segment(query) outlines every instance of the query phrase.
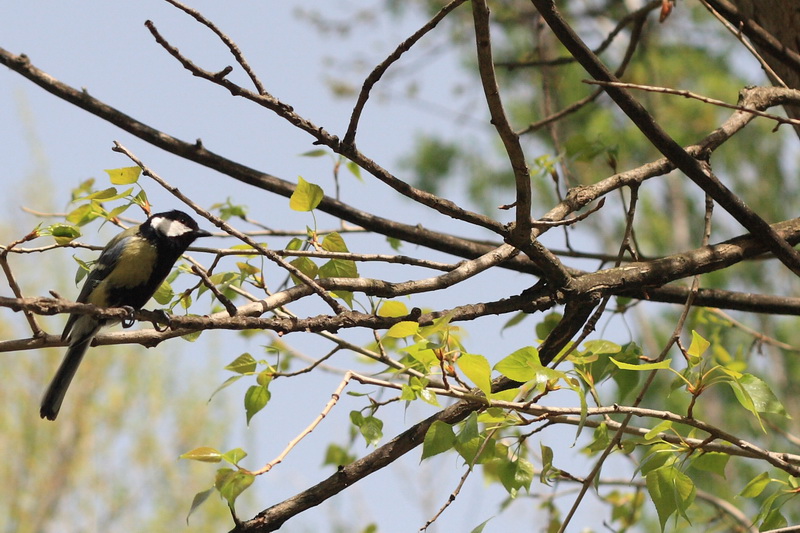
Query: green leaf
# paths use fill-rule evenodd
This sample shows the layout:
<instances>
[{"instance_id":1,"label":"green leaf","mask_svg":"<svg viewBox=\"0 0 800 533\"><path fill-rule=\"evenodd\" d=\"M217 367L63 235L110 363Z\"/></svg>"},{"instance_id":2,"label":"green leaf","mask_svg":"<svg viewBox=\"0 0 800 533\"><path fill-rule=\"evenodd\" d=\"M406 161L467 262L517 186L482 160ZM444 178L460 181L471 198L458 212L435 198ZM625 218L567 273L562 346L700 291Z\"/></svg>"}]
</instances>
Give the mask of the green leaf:
<instances>
[{"instance_id":1,"label":"green leaf","mask_svg":"<svg viewBox=\"0 0 800 533\"><path fill-rule=\"evenodd\" d=\"M289 262L290 264L299 270L308 277L312 279L316 278L319 271L318 267L309 257L299 257ZM300 284L302 282L292 274L292 278L296 284Z\"/></svg>"},{"instance_id":2,"label":"green leaf","mask_svg":"<svg viewBox=\"0 0 800 533\"><path fill-rule=\"evenodd\" d=\"M344 240L341 235L337 232L332 232L324 237L321 245L323 249L330 252L334 252L345 253L349 251Z\"/></svg>"},{"instance_id":3,"label":"green leaf","mask_svg":"<svg viewBox=\"0 0 800 533\"><path fill-rule=\"evenodd\" d=\"M595 354L616 354L622 351L622 347L619 345L610 341L604 340L591 340L583 343L583 347L587 350Z\"/></svg>"},{"instance_id":4,"label":"green leaf","mask_svg":"<svg viewBox=\"0 0 800 533\"><path fill-rule=\"evenodd\" d=\"M234 372L241 374L245 374L252 373L256 370L257 362L250 354L245 352L239 356L233 361L225 367L225 369Z\"/></svg>"},{"instance_id":5,"label":"green leaf","mask_svg":"<svg viewBox=\"0 0 800 533\"><path fill-rule=\"evenodd\" d=\"M351 411L350 416L351 422L358 427L360 432L367 442L368 445L377 445L383 435L382 433L383 423L381 420L373 416L364 417L362 413L358 411Z\"/></svg>"},{"instance_id":6,"label":"green leaf","mask_svg":"<svg viewBox=\"0 0 800 533\"><path fill-rule=\"evenodd\" d=\"M171 302L175 295L174 291L173 291L169 282L165 281L161 283L161 284L152 297L161 305L167 305Z\"/></svg>"},{"instance_id":7,"label":"green leaf","mask_svg":"<svg viewBox=\"0 0 800 533\"><path fill-rule=\"evenodd\" d=\"M247 422L248 426L252 417L266 406L270 398L271 394L266 386L254 385L247 390L244 400L244 403L246 411Z\"/></svg>"},{"instance_id":8,"label":"green leaf","mask_svg":"<svg viewBox=\"0 0 800 533\"><path fill-rule=\"evenodd\" d=\"M286 250L295 251L302 249L305 241L299 238L295 237L290 240L287 244L285 248Z\"/></svg>"},{"instance_id":9,"label":"green leaf","mask_svg":"<svg viewBox=\"0 0 800 533\"><path fill-rule=\"evenodd\" d=\"M416 334L419 329L419 323L412 321L401 321L388 328L390 329L386 332L386 336L394 338L404 338Z\"/></svg>"},{"instance_id":10,"label":"green leaf","mask_svg":"<svg viewBox=\"0 0 800 533\"><path fill-rule=\"evenodd\" d=\"M65 218L67 222L78 226L82 226L99 217L100 215L99 209L96 209L95 205L90 203L81 205L67 214Z\"/></svg>"},{"instance_id":11,"label":"green leaf","mask_svg":"<svg viewBox=\"0 0 800 533\"><path fill-rule=\"evenodd\" d=\"M319 157L327 155L329 153L327 150L323 149L315 149L299 154L302 157Z\"/></svg>"},{"instance_id":12,"label":"green leaf","mask_svg":"<svg viewBox=\"0 0 800 533\"><path fill-rule=\"evenodd\" d=\"M223 468L217 471L215 482L215 487L223 498L227 501L230 508L234 509L234 503L238 496L252 484L254 480L254 475L231 469Z\"/></svg>"},{"instance_id":13,"label":"green leaf","mask_svg":"<svg viewBox=\"0 0 800 533\"><path fill-rule=\"evenodd\" d=\"M584 449L585 452L592 454L604 450L610 442L610 437L608 433L608 429L606 423L602 423L593 431L593 440Z\"/></svg>"},{"instance_id":14,"label":"green leaf","mask_svg":"<svg viewBox=\"0 0 800 533\"><path fill-rule=\"evenodd\" d=\"M672 426L672 421L666 420L661 422L655 426L643 436L648 441L657 437L658 434L669 430Z\"/></svg>"},{"instance_id":15,"label":"green leaf","mask_svg":"<svg viewBox=\"0 0 800 533\"><path fill-rule=\"evenodd\" d=\"M772 480L770 478L767 472L763 472L751 480L738 495L747 498L754 498L758 497Z\"/></svg>"},{"instance_id":16,"label":"green leaf","mask_svg":"<svg viewBox=\"0 0 800 533\"><path fill-rule=\"evenodd\" d=\"M439 420L433 422L426 433L424 439L421 460L447 451L453 448L456 441L456 437L451 425Z\"/></svg>"},{"instance_id":17,"label":"green leaf","mask_svg":"<svg viewBox=\"0 0 800 533\"><path fill-rule=\"evenodd\" d=\"M483 464L494 460L496 456L495 452L496 442L494 438L487 441L486 437L482 435L476 436L466 441L463 441L460 434L454 447L467 464Z\"/></svg>"},{"instance_id":18,"label":"green leaf","mask_svg":"<svg viewBox=\"0 0 800 533\"><path fill-rule=\"evenodd\" d=\"M474 528L472 529L470 533L482 533L485 527L492 518L489 518Z\"/></svg>"},{"instance_id":19,"label":"green leaf","mask_svg":"<svg viewBox=\"0 0 800 533\"><path fill-rule=\"evenodd\" d=\"M324 197L323 189L316 185L305 181L302 177L298 177L298 183L290 198L290 209L297 211L310 211L316 208Z\"/></svg>"},{"instance_id":20,"label":"green leaf","mask_svg":"<svg viewBox=\"0 0 800 533\"><path fill-rule=\"evenodd\" d=\"M179 456L179 458L211 463L219 463L222 459L222 454L214 448L206 447L199 447Z\"/></svg>"},{"instance_id":21,"label":"green leaf","mask_svg":"<svg viewBox=\"0 0 800 533\"><path fill-rule=\"evenodd\" d=\"M491 393L491 368L487 360L484 356L475 354L462 353L456 362L460 370L488 397Z\"/></svg>"},{"instance_id":22,"label":"green leaf","mask_svg":"<svg viewBox=\"0 0 800 533\"><path fill-rule=\"evenodd\" d=\"M204 491L198 492L194 497L189 511L186 517L186 522L188 526L189 523L189 519L193 512L207 500L210 495L215 489L213 486L208 489Z\"/></svg>"},{"instance_id":23,"label":"green leaf","mask_svg":"<svg viewBox=\"0 0 800 533\"><path fill-rule=\"evenodd\" d=\"M554 454L552 448L541 443L540 442L542 468L540 472L540 482L549 486L551 478L551 474L558 474L558 470L553 467Z\"/></svg>"},{"instance_id":24,"label":"green leaf","mask_svg":"<svg viewBox=\"0 0 800 533\"><path fill-rule=\"evenodd\" d=\"M541 323L537 324L535 330L538 339L545 339L558 324L562 318L562 314L555 312L553 312L546 315Z\"/></svg>"},{"instance_id":25,"label":"green leaf","mask_svg":"<svg viewBox=\"0 0 800 533\"><path fill-rule=\"evenodd\" d=\"M499 478L502 484L512 497L516 495L517 491L522 488L528 491L534 476L534 467L530 462L521 457L511 461L504 461L498 469Z\"/></svg>"},{"instance_id":26,"label":"green leaf","mask_svg":"<svg viewBox=\"0 0 800 533\"><path fill-rule=\"evenodd\" d=\"M526 382L534 379L543 368L540 361L538 350L533 347L524 347L516 351L499 361L494 368L499 372L510 379L519 382Z\"/></svg>"},{"instance_id":27,"label":"green leaf","mask_svg":"<svg viewBox=\"0 0 800 533\"><path fill-rule=\"evenodd\" d=\"M691 465L694 468L703 471L715 473L725 477L725 469L730 457L728 454L719 452L707 452L701 454L692 460Z\"/></svg>"},{"instance_id":28,"label":"green leaf","mask_svg":"<svg viewBox=\"0 0 800 533\"><path fill-rule=\"evenodd\" d=\"M345 163L347 168L353 176L355 176L358 180L363 182L363 179L361 175L361 168L354 162L349 160Z\"/></svg>"},{"instance_id":29,"label":"green leaf","mask_svg":"<svg viewBox=\"0 0 800 533\"><path fill-rule=\"evenodd\" d=\"M528 313L520 312L516 314L503 325L501 330L503 331L520 323L526 318L531 315Z\"/></svg>"},{"instance_id":30,"label":"green leaf","mask_svg":"<svg viewBox=\"0 0 800 533\"><path fill-rule=\"evenodd\" d=\"M113 187L109 187L100 191L93 192L82 198L79 200L92 200L100 202L111 201L122 198L129 194L134 189L129 189L123 193L118 193L117 189Z\"/></svg>"},{"instance_id":31,"label":"green leaf","mask_svg":"<svg viewBox=\"0 0 800 533\"><path fill-rule=\"evenodd\" d=\"M653 363L630 364L622 362L610 357L610 361L619 368L624 370L645 371L670 368L671 360L667 359L659 362Z\"/></svg>"},{"instance_id":32,"label":"green leaf","mask_svg":"<svg viewBox=\"0 0 800 533\"><path fill-rule=\"evenodd\" d=\"M105 172L109 175L110 181L113 185L122 185L136 183L141 173L141 168L137 166L126 167L115 169L106 169Z\"/></svg>"},{"instance_id":33,"label":"green leaf","mask_svg":"<svg viewBox=\"0 0 800 533\"><path fill-rule=\"evenodd\" d=\"M380 307L378 311L378 316L387 317L399 317L408 315L408 310L405 304L401 302L388 300L383 302Z\"/></svg>"},{"instance_id":34,"label":"green leaf","mask_svg":"<svg viewBox=\"0 0 800 533\"><path fill-rule=\"evenodd\" d=\"M330 259L319 268L319 274L320 278L358 278L358 273L357 266L355 262L351 260L341 259Z\"/></svg>"},{"instance_id":35,"label":"green leaf","mask_svg":"<svg viewBox=\"0 0 800 533\"><path fill-rule=\"evenodd\" d=\"M784 407L766 383L759 378L751 374L743 374L737 381L749 395L752 401L754 408L760 413L770 413L788 416Z\"/></svg>"},{"instance_id":36,"label":"green leaf","mask_svg":"<svg viewBox=\"0 0 800 533\"><path fill-rule=\"evenodd\" d=\"M48 234L53 237L56 243L60 245L64 245L81 236L81 230L76 226L71 224L59 223L55 223L39 230L39 235L43 235Z\"/></svg>"},{"instance_id":37,"label":"green leaf","mask_svg":"<svg viewBox=\"0 0 800 533\"><path fill-rule=\"evenodd\" d=\"M344 466L351 463L356 460L356 456L349 454L346 449L339 445L331 443L327 448L323 464L326 465L331 465L337 467Z\"/></svg>"},{"instance_id":38,"label":"green leaf","mask_svg":"<svg viewBox=\"0 0 800 533\"><path fill-rule=\"evenodd\" d=\"M690 478L673 466L665 466L649 472L646 477L646 483L649 493L657 511L662 531L669 517L676 512L686 518L685 512L693 503L696 491L695 487Z\"/></svg>"},{"instance_id":39,"label":"green leaf","mask_svg":"<svg viewBox=\"0 0 800 533\"><path fill-rule=\"evenodd\" d=\"M239 448L235 448L226 452L222 455L222 459L234 465L238 465L241 460L247 456L247 454L243 449Z\"/></svg>"},{"instance_id":40,"label":"green leaf","mask_svg":"<svg viewBox=\"0 0 800 533\"><path fill-rule=\"evenodd\" d=\"M195 342L201 335L203 331L201 330L199 331L193 332L182 335L181 336L180 338L186 341L191 342Z\"/></svg>"},{"instance_id":41,"label":"green leaf","mask_svg":"<svg viewBox=\"0 0 800 533\"><path fill-rule=\"evenodd\" d=\"M218 387L214 391L209 398L208 402L210 402L217 393L226 388L240 379L244 376L240 374L238 375L232 376L227 379Z\"/></svg>"},{"instance_id":42,"label":"green leaf","mask_svg":"<svg viewBox=\"0 0 800 533\"><path fill-rule=\"evenodd\" d=\"M689 348L687 352L689 356L694 357L701 357L703 353L707 350L711 343L705 339L701 336L694 330L692 330L692 341Z\"/></svg>"}]
</instances>

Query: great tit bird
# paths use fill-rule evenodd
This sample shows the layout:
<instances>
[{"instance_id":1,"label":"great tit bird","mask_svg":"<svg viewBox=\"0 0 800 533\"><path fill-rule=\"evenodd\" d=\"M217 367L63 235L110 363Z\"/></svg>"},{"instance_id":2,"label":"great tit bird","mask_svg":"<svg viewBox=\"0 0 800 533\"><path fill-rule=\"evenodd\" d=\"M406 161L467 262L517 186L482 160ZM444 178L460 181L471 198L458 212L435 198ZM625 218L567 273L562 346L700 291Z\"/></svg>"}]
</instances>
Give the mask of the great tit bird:
<instances>
[{"instance_id":1,"label":"great tit bird","mask_svg":"<svg viewBox=\"0 0 800 533\"><path fill-rule=\"evenodd\" d=\"M101 307L128 307L138 310L150 299L169 273L176 261L197 238L211 235L199 228L196 222L184 212L174 210L167 212L153 214L144 223L130 228L117 235L106 245L86 280L76 302L93 304ZM69 342L68 350L43 398L40 410L40 417L55 421L69 385L91 341L102 327L115 322L87 315L71 314L62 333L62 340Z\"/></svg>"}]
</instances>

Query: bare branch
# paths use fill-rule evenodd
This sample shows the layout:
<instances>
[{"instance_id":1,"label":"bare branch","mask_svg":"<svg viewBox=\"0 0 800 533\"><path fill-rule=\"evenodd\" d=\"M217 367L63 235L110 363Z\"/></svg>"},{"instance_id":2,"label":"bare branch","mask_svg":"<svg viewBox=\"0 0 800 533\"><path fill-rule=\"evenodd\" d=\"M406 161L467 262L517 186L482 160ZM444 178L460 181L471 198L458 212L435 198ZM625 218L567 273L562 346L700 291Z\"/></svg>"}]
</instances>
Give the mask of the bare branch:
<instances>
[{"instance_id":1,"label":"bare branch","mask_svg":"<svg viewBox=\"0 0 800 533\"><path fill-rule=\"evenodd\" d=\"M615 87L606 87L606 92L655 146L697 185L708 194L749 231L764 240L775 255L796 275L800 275L800 254L773 231L765 221L729 189L701 162L694 158L672 139L659 125L640 103L633 98L626 90ZM597 80L611 82L618 81L598 58L590 51L579 37L565 21L557 10L552 0L531 0L562 42L588 72Z\"/></svg>"}]
</instances>

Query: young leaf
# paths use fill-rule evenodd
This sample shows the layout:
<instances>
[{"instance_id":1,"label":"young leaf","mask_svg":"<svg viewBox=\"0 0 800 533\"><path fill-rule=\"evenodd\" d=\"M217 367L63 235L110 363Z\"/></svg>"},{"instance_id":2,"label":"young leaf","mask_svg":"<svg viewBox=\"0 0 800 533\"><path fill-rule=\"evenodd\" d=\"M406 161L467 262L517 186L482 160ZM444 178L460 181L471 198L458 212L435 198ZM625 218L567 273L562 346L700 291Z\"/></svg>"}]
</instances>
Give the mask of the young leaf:
<instances>
[{"instance_id":1,"label":"young leaf","mask_svg":"<svg viewBox=\"0 0 800 533\"><path fill-rule=\"evenodd\" d=\"M322 248L327 251L332 252L349 252L345 242L341 235L337 232L333 232L325 236L321 244Z\"/></svg>"},{"instance_id":2,"label":"young leaf","mask_svg":"<svg viewBox=\"0 0 800 533\"><path fill-rule=\"evenodd\" d=\"M422 454L421 460L447 451L453 448L456 441L456 437L451 425L437 419L429 428L424 438Z\"/></svg>"},{"instance_id":3,"label":"young leaf","mask_svg":"<svg viewBox=\"0 0 800 533\"><path fill-rule=\"evenodd\" d=\"M412 321L402 321L395 324L387 331L386 336L394 338L404 338L416 334L419 329L419 323Z\"/></svg>"},{"instance_id":4,"label":"young leaf","mask_svg":"<svg viewBox=\"0 0 800 533\"><path fill-rule=\"evenodd\" d=\"M485 527L492 518L489 518L471 530L470 533L482 533Z\"/></svg>"},{"instance_id":5,"label":"young leaf","mask_svg":"<svg viewBox=\"0 0 800 533\"><path fill-rule=\"evenodd\" d=\"M305 181L302 177L298 177L298 183L295 190L290 197L290 209L297 211L310 211L316 208L323 198L324 194L322 189L317 185Z\"/></svg>"},{"instance_id":6,"label":"young leaf","mask_svg":"<svg viewBox=\"0 0 800 533\"><path fill-rule=\"evenodd\" d=\"M345 448L337 444L331 443L327 448L323 464L338 467L350 464L351 463L356 460L356 457L348 452Z\"/></svg>"},{"instance_id":7,"label":"young leaf","mask_svg":"<svg viewBox=\"0 0 800 533\"><path fill-rule=\"evenodd\" d=\"M318 271L320 278L358 278L358 270L355 262L351 260L339 259L331 259L320 267Z\"/></svg>"},{"instance_id":8,"label":"young leaf","mask_svg":"<svg viewBox=\"0 0 800 533\"><path fill-rule=\"evenodd\" d=\"M707 350L711 343L705 339L701 336L694 330L692 330L692 341L689 348L687 352L689 356L694 357L701 357L703 353Z\"/></svg>"},{"instance_id":9,"label":"young leaf","mask_svg":"<svg viewBox=\"0 0 800 533\"><path fill-rule=\"evenodd\" d=\"M315 149L299 154L302 157L319 157L324 156L328 154L328 151L324 149Z\"/></svg>"},{"instance_id":10,"label":"young leaf","mask_svg":"<svg viewBox=\"0 0 800 533\"><path fill-rule=\"evenodd\" d=\"M692 460L691 465L694 468L703 471L712 472L725 477L725 468L731 456L726 453L716 452L707 452L701 454Z\"/></svg>"},{"instance_id":11,"label":"young leaf","mask_svg":"<svg viewBox=\"0 0 800 533\"><path fill-rule=\"evenodd\" d=\"M758 497L772 480L770 478L767 472L763 472L751 480L739 494L741 496L747 498L753 498Z\"/></svg>"},{"instance_id":12,"label":"young leaf","mask_svg":"<svg viewBox=\"0 0 800 533\"><path fill-rule=\"evenodd\" d=\"M408 315L408 310L405 304L401 302L388 300L384 301L378 311L378 316L387 317L399 317Z\"/></svg>"},{"instance_id":13,"label":"young leaf","mask_svg":"<svg viewBox=\"0 0 800 533\"><path fill-rule=\"evenodd\" d=\"M520 488L529 489L534 476L534 467L530 462L520 457L515 460L504 462L500 465L498 472L499 478L504 487L513 497Z\"/></svg>"},{"instance_id":14,"label":"young leaf","mask_svg":"<svg viewBox=\"0 0 800 533\"><path fill-rule=\"evenodd\" d=\"M289 263L299 270L309 278L313 279L317 276L319 269L317 265L308 257L299 257L289 262ZM293 274L292 279L296 284L300 284L300 280L296 278Z\"/></svg>"},{"instance_id":15,"label":"young leaf","mask_svg":"<svg viewBox=\"0 0 800 533\"><path fill-rule=\"evenodd\" d=\"M113 185L122 185L136 183L141 173L141 168L137 166L132 167L127 167L115 169L106 169L105 172L109 175L110 181Z\"/></svg>"},{"instance_id":16,"label":"young leaf","mask_svg":"<svg viewBox=\"0 0 800 533\"><path fill-rule=\"evenodd\" d=\"M481 355L462 353L456 362L459 368L488 398L491 393L491 369L487 359Z\"/></svg>"},{"instance_id":17,"label":"young leaf","mask_svg":"<svg viewBox=\"0 0 800 533\"><path fill-rule=\"evenodd\" d=\"M256 370L257 362L250 354L245 352L239 356L233 361L224 368L224 369L241 374L245 374L252 373Z\"/></svg>"},{"instance_id":18,"label":"young leaf","mask_svg":"<svg viewBox=\"0 0 800 533\"><path fill-rule=\"evenodd\" d=\"M254 475L226 468L222 468L217 471L215 482L215 487L223 498L227 501L230 508L234 510L234 503L238 496L252 484L254 480Z\"/></svg>"},{"instance_id":19,"label":"young leaf","mask_svg":"<svg viewBox=\"0 0 800 533\"><path fill-rule=\"evenodd\" d=\"M671 360L668 359L655 363L630 364L619 361L610 356L610 361L619 368L624 370L645 371L660 369L666 369L670 368Z\"/></svg>"},{"instance_id":20,"label":"young leaf","mask_svg":"<svg viewBox=\"0 0 800 533\"><path fill-rule=\"evenodd\" d=\"M171 302L175 295L168 281L164 281L159 287L154 294L153 298L161 305L166 305Z\"/></svg>"},{"instance_id":21,"label":"young leaf","mask_svg":"<svg viewBox=\"0 0 800 533\"><path fill-rule=\"evenodd\" d=\"M622 351L622 347L619 345L610 341L604 340L592 340L590 341L586 341L583 345L585 349L595 354L616 354Z\"/></svg>"},{"instance_id":22,"label":"young leaf","mask_svg":"<svg viewBox=\"0 0 800 533\"><path fill-rule=\"evenodd\" d=\"M222 459L234 465L238 465L241 460L247 456L247 454L242 448L236 448L226 452L222 455Z\"/></svg>"},{"instance_id":23,"label":"young leaf","mask_svg":"<svg viewBox=\"0 0 800 533\"><path fill-rule=\"evenodd\" d=\"M512 380L523 383L534 379L539 371L543 369L539 357L538 349L528 346L515 351L511 354L499 361L495 366L495 370Z\"/></svg>"},{"instance_id":24,"label":"young leaf","mask_svg":"<svg viewBox=\"0 0 800 533\"><path fill-rule=\"evenodd\" d=\"M258 385L252 385L247 391L245 395L244 401L246 412L247 422L248 426L250 421L254 415L265 407L269 400L271 395L267 387Z\"/></svg>"},{"instance_id":25,"label":"young leaf","mask_svg":"<svg viewBox=\"0 0 800 533\"><path fill-rule=\"evenodd\" d=\"M766 383L759 378L751 374L743 374L737 381L749 395L752 401L754 408L760 413L770 413L788 416L784 407Z\"/></svg>"},{"instance_id":26,"label":"young leaf","mask_svg":"<svg viewBox=\"0 0 800 533\"><path fill-rule=\"evenodd\" d=\"M673 466L665 466L649 472L646 477L646 484L652 500L656 508L662 531L669 517L676 512L685 517L685 512L693 503L696 491L694 484L690 478Z\"/></svg>"},{"instance_id":27,"label":"young leaf","mask_svg":"<svg viewBox=\"0 0 800 533\"><path fill-rule=\"evenodd\" d=\"M215 449L208 447L199 447L179 456L179 458L211 463L219 463L222 459L222 454Z\"/></svg>"},{"instance_id":28,"label":"young leaf","mask_svg":"<svg viewBox=\"0 0 800 533\"><path fill-rule=\"evenodd\" d=\"M81 231L75 226L69 224L59 223L55 223L41 230L40 233L44 234L45 232L50 234L54 239L57 244L62 245L67 244L73 240L81 236Z\"/></svg>"},{"instance_id":29,"label":"young leaf","mask_svg":"<svg viewBox=\"0 0 800 533\"><path fill-rule=\"evenodd\" d=\"M208 489L204 491L198 492L194 497L189 511L186 517L186 522L188 526L190 516L195 510L207 500L210 495L215 489L213 486Z\"/></svg>"},{"instance_id":30,"label":"young leaf","mask_svg":"<svg viewBox=\"0 0 800 533\"><path fill-rule=\"evenodd\" d=\"M657 437L658 434L669 430L672 426L672 422L668 420L664 420L658 424L645 434L644 437L647 440L651 440Z\"/></svg>"},{"instance_id":31,"label":"young leaf","mask_svg":"<svg viewBox=\"0 0 800 533\"><path fill-rule=\"evenodd\" d=\"M362 413L358 411L351 411L350 416L351 422L358 427L360 432L365 439L368 445L377 445L383 435L382 433L383 423L381 420L373 416L364 417Z\"/></svg>"}]
</instances>

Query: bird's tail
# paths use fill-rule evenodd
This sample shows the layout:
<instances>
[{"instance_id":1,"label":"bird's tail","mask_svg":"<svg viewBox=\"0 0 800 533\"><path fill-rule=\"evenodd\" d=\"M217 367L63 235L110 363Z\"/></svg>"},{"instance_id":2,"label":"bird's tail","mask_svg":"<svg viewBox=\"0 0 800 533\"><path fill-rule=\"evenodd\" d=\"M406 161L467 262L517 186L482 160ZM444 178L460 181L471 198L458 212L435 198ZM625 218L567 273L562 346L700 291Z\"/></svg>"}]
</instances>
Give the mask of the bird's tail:
<instances>
[{"instance_id":1,"label":"bird's tail","mask_svg":"<svg viewBox=\"0 0 800 533\"><path fill-rule=\"evenodd\" d=\"M57 416L68 388L94 336L90 335L79 342L69 346L66 354L61 364L47 389L42 401L40 411L40 416L49 420L54 420Z\"/></svg>"}]
</instances>

